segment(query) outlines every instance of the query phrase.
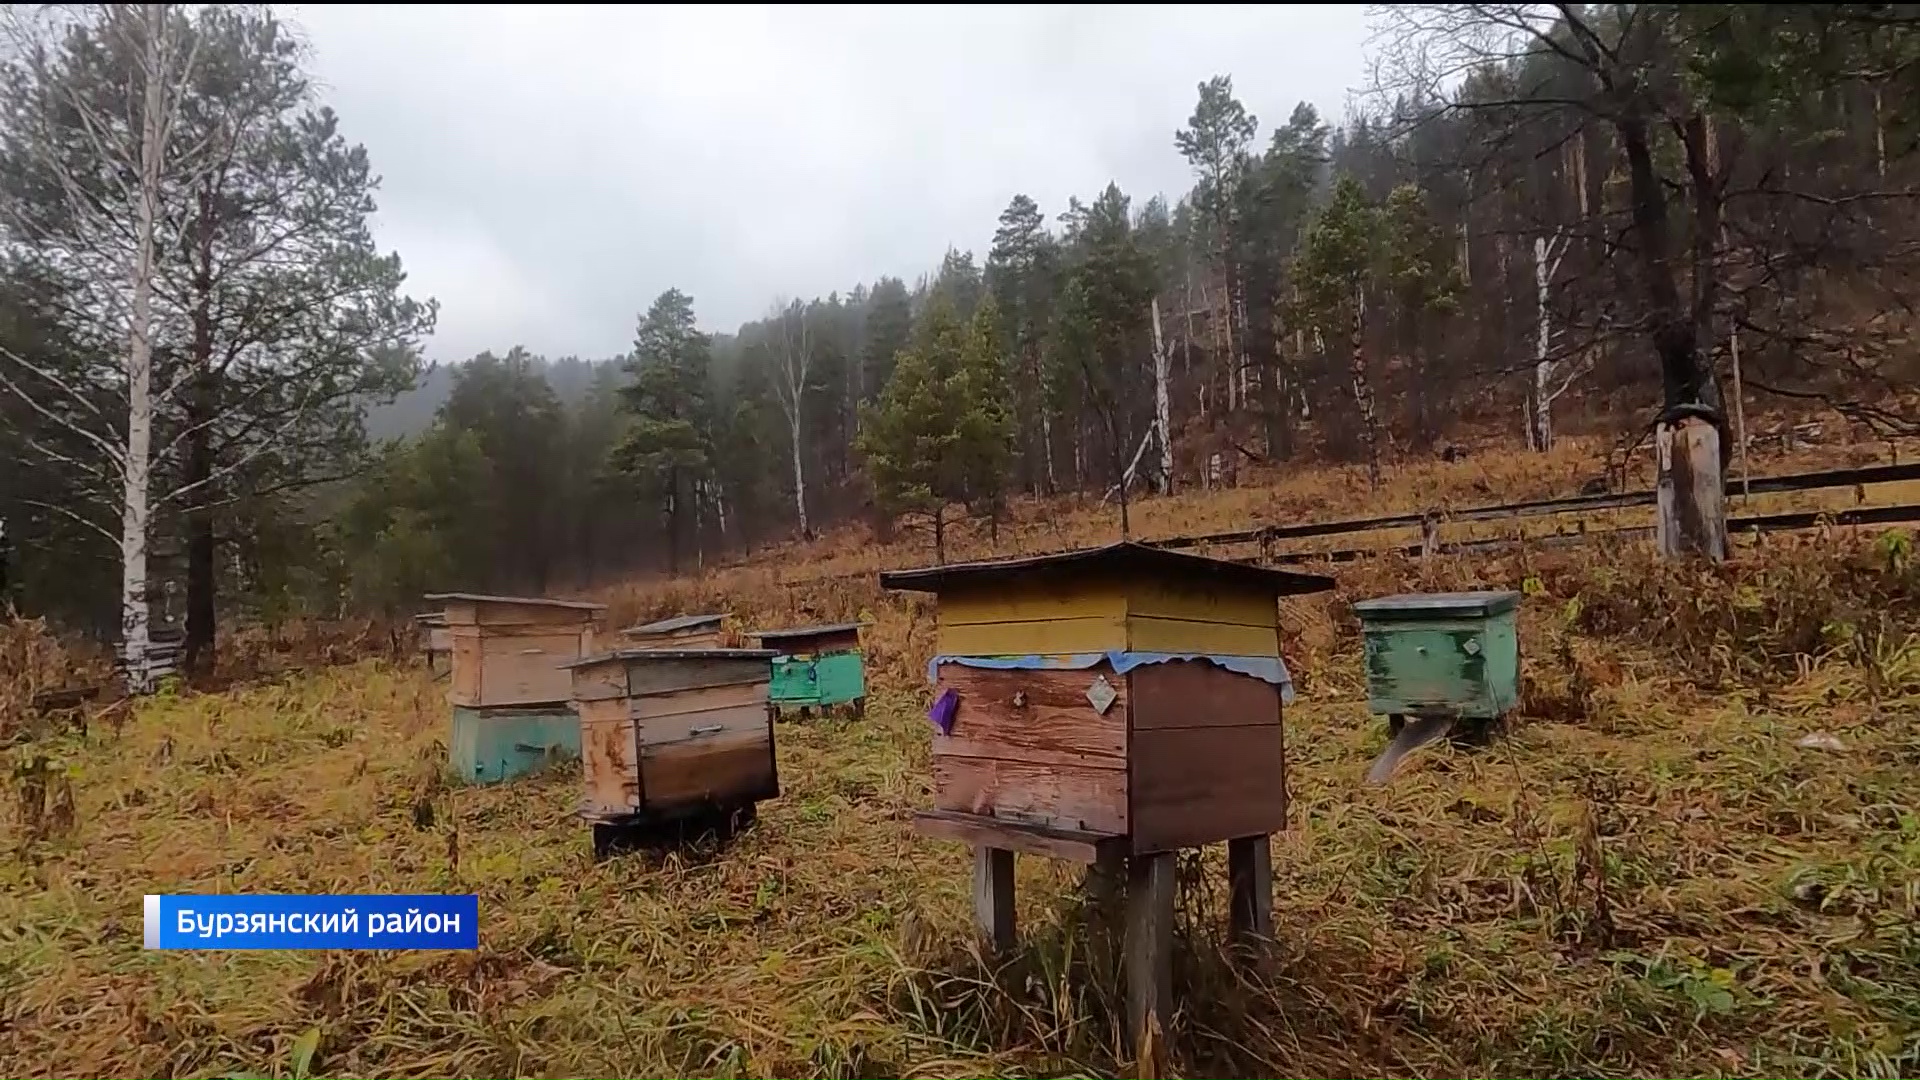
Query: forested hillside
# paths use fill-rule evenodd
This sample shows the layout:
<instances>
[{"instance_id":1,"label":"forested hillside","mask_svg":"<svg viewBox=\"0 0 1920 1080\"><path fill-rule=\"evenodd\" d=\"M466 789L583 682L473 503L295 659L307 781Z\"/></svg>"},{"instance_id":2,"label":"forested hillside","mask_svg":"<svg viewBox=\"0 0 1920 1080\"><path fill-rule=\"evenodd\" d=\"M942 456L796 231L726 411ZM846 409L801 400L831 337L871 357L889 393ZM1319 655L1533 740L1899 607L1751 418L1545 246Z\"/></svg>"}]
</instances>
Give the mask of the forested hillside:
<instances>
[{"instance_id":1,"label":"forested hillside","mask_svg":"<svg viewBox=\"0 0 1920 1080\"><path fill-rule=\"evenodd\" d=\"M1562 7L1459 5L1380 12L1376 76L1349 117L1253 115L1225 73L1200 72L1190 116L1144 117L1192 167L1186 192L1126 191L1098 176L1064 206L1039 206L1010 179L1005 210L907 281L883 277L816 296L769 298L766 318L721 333L702 323L697 295L636 296L634 348L617 357L532 357L510 341L461 364L421 365L436 305L408 291L400 258L372 245L378 172L310 83L296 36L266 8L137 8L13 14L0 97L0 224L6 257L0 300L0 492L10 602L74 626L144 636L147 602L202 647L225 616L406 610L428 589L553 591L639 571L677 570L848 521L926 529L930 548L955 518L996 519L1011 498L1235 484L1247 466L1327 458L1364 464L1378 485L1403 461L1473 432L1546 450L1558 428L1598 429L1632 442L1658 421L1684 456L1734 457L1745 409L1822 408L1882 433L1915 431L1913 330L1920 20L1906 5ZM1711 513L1683 491L1680 518L1711 549Z\"/></svg>"}]
</instances>

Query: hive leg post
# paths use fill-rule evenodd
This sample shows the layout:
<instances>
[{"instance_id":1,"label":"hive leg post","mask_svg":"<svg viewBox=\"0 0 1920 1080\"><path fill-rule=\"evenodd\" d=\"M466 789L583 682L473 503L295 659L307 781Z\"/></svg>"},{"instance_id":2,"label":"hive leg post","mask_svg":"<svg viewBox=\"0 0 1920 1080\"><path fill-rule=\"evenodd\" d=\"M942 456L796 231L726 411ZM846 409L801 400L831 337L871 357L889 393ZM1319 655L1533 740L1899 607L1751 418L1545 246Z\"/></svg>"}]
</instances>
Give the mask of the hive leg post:
<instances>
[{"instance_id":1,"label":"hive leg post","mask_svg":"<svg viewBox=\"0 0 1920 1080\"><path fill-rule=\"evenodd\" d=\"M1176 876L1175 852L1133 856L1129 864L1127 932L1126 947L1128 988L1128 1031L1133 1051L1139 1054L1150 1027L1155 1031L1154 1042L1159 1044L1171 1013L1171 954Z\"/></svg>"},{"instance_id":2,"label":"hive leg post","mask_svg":"<svg viewBox=\"0 0 1920 1080\"><path fill-rule=\"evenodd\" d=\"M1272 877L1270 835L1262 835L1231 839L1228 843L1228 856L1232 937L1237 941L1272 937Z\"/></svg>"},{"instance_id":3,"label":"hive leg post","mask_svg":"<svg viewBox=\"0 0 1920 1080\"><path fill-rule=\"evenodd\" d=\"M1014 852L978 844L974 850L973 892L976 922L980 935L996 955L1012 950L1016 937L1014 894Z\"/></svg>"}]
</instances>

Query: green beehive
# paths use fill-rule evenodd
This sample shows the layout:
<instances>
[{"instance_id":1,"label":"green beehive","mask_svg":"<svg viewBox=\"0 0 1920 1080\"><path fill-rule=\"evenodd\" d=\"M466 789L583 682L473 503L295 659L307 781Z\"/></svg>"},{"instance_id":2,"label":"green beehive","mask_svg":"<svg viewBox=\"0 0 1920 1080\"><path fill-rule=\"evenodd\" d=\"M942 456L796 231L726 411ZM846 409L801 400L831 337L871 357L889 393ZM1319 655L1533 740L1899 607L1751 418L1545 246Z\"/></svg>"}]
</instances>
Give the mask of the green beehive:
<instances>
[{"instance_id":1,"label":"green beehive","mask_svg":"<svg viewBox=\"0 0 1920 1080\"><path fill-rule=\"evenodd\" d=\"M865 690L863 664L859 642L860 623L841 624L759 632L752 635L763 648L777 651L773 664L771 698L776 707L823 708L845 703L853 704L856 714L863 713Z\"/></svg>"},{"instance_id":2,"label":"green beehive","mask_svg":"<svg viewBox=\"0 0 1920 1080\"><path fill-rule=\"evenodd\" d=\"M1372 777L1377 781L1390 774L1401 756L1416 746L1445 735L1461 720L1479 730L1505 715L1519 700L1519 654L1516 617L1520 594L1509 591L1471 592L1399 595L1362 601L1353 606L1362 624L1370 712L1388 716L1394 740L1376 764ZM1414 726L1405 725L1408 717L1417 718Z\"/></svg>"}]
</instances>

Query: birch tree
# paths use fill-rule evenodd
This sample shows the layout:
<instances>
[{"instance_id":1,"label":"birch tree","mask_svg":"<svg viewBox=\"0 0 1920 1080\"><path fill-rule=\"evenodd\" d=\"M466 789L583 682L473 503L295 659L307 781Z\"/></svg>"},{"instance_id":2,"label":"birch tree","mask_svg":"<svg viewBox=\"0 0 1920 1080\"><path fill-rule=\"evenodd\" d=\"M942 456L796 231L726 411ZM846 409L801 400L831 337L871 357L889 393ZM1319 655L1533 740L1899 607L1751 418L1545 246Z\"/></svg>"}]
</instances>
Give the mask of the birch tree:
<instances>
[{"instance_id":1,"label":"birch tree","mask_svg":"<svg viewBox=\"0 0 1920 1080\"><path fill-rule=\"evenodd\" d=\"M804 405L813 350L806 312L800 300L777 302L769 317L771 332L769 348L775 368L774 388L775 395L789 428L796 515L801 538L812 539L806 503L803 436L804 428Z\"/></svg>"},{"instance_id":2,"label":"birch tree","mask_svg":"<svg viewBox=\"0 0 1920 1080\"><path fill-rule=\"evenodd\" d=\"M1556 387L1554 383L1559 364L1553 353L1554 333L1550 300L1552 283L1566 250L1566 233L1557 230L1552 238L1536 237L1534 243L1534 257L1537 315L1534 373L1527 430L1529 447L1539 452L1551 451L1553 442L1552 404L1569 386L1578 372L1571 374Z\"/></svg>"},{"instance_id":3,"label":"birch tree","mask_svg":"<svg viewBox=\"0 0 1920 1080\"><path fill-rule=\"evenodd\" d=\"M139 694L152 688L149 659L148 544L152 510L151 474L155 411L181 389L181 381L155 379L155 345L178 312L156 300L158 250L174 229L175 193L191 187L208 162L207 146L175 140L183 102L196 60L180 13L169 4L7 10L4 34L10 53L0 88L5 166L59 195L38 206L7 199L5 243L10 255L28 260L65 285L98 356L118 358L91 372L62 372L9 351L0 358L0 385L70 441L71 451L35 437L29 447L44 458L71 467L89 481L85 492L97 505L60 506L56 510L112 538L121 554L121 644L129 689ZM102 510L117 491L118 535L82 511ZM108 400L96 391L103 383L118 387ZM131 74L124 81L100 76L117 69Z\"/></svg>"}]
</instances>

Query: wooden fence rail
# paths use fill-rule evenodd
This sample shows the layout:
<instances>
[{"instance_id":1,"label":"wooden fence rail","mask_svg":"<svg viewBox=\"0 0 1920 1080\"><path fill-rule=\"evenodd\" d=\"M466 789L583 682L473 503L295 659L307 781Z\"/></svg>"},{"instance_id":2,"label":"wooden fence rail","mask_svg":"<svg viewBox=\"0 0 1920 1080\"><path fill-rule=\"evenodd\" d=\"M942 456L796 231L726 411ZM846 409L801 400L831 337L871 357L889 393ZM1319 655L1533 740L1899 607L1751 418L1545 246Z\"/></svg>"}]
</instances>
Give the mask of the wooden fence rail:
<instances>
[{"instance_id":1,"label":"wooden fence rail","mask_svg":"<svg viewBox=\"0 0 1920 1080\"><path fill-rule=\"evenodd\" d=\"M1226 547L1255 544L1263 561L1298 562L1320 559L1343 561L1371 553L1485 550L1524 541L1552 543L1578 542L1594 534L1627 535L1651 531L1656 493L1650 489L1627 492L1291 525L1270 525L1250 529L1146 541L1165 548ZM1729 492L1729 507L1749 512L1729 517L1729 532L1748 533L1810 528L1825 520L1838 524L1881 524L1920 521L1920 464L1903 464L1753 478L1744 496ZM1338 539L1338 544L1314 543Z\"/></svg>"}]
</instances>

